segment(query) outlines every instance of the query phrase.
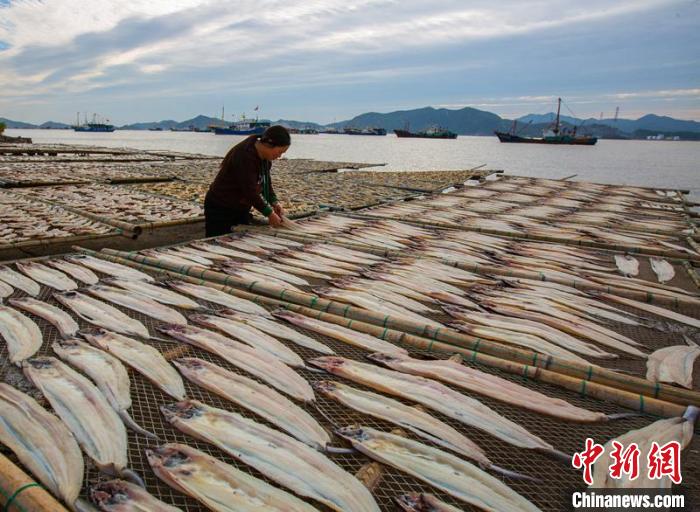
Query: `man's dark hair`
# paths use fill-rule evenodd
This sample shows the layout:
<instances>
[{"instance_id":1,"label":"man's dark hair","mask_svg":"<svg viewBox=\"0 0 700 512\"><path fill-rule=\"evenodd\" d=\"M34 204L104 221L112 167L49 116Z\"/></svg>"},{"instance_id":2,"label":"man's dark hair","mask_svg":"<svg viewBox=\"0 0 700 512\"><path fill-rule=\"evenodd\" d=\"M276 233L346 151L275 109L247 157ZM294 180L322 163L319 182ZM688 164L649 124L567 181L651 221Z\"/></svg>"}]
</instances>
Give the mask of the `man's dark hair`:
<instances>
[{"instance_id":1,"label":"man's dark hair","mask_svg":"<svg viewBox=\"0 0 700 512\"><path fill-rule=\"evenodd\" d=\"M283 126L279 125L275 125L267 128L261 136L260 141L272 147L280 147L289 146L291 143L291 139L289 131Z\"/></svg>"}]
</instances>

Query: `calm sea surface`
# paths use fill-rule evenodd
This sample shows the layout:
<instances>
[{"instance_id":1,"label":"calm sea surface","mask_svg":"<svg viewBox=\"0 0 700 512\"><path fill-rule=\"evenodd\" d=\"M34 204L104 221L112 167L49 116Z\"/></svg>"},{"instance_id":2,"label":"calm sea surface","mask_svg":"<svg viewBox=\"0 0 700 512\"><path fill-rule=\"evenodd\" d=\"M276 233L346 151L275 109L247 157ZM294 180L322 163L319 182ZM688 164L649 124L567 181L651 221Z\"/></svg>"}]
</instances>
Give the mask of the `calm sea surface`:
<instances>
[{"instance_id":1,"label":"calm sea surface","mask_svg":"<svg viewBox=\"0 0 700 512\"><path fill-rule=\"evenodd\" d=\"M634 141L602 140L592 147L509 144L500 143L496 137L477 137L461 136L454 140L399 139L394 136L355 136L320 134L316 135L293 135L292 145L286 156L290 158L312 158L322 160L353 162L386 163L385 170L434 170L467 169L486 164L486 168L503 170L511 174L551 178L562 178L576 174L574 179L607 183L690 189L692 200L700 202L700 142ZM54 143L83 144L156 150L170 150L220 156L243 137L215 135L211 133L139 131L116 131L112 133L80 133L68 130L10 130L6 131L7 135L31 137L36 143Z\"/></svg>"}]
</instances>

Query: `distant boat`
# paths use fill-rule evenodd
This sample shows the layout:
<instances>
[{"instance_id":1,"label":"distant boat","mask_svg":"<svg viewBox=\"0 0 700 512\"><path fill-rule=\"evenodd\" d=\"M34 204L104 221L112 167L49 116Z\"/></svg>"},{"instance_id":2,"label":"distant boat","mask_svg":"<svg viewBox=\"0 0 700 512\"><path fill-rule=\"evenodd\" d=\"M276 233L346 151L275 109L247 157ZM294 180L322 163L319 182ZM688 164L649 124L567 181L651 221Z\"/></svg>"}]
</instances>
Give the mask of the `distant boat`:
<instances>
[{"instance_id":1,"label":"distant boat","mask_svg":"<svg viewBox=\"0 0 700 512\"><path fill-rule=\"evenodd\" d=\"M163 128L161 127L152 127L147 130L151 131L163 131Z\"/></svg>"},{"instance_id":2,"label":"distant boat","mask_svg":"<svg viewBox=\"0 0 700 512\"><path fill-rule=\"evenodd\" d=\"M348 127L344 128L344 133L348 135L364 135L381 136L385 136L387 133L385 129L377 127L368 127L363 129Z\"/></svg>"},{"instance_id":3,"label":"distant boat","mask_svg":"<svg viewBox=\"0 0 700 512\"><path fill-rule=\"evenodd\" d=\"M407 125L405 129L399 129L393 130L397 137L402 138L418 138L441 139L457 139L457 134L448 130L448 129L437 126L430 127L426 130L419 132L411 132Z\"/></svg>"},{"instance_id":4,"label":"distant boat","mask_svg":"<svg viewBox=\"0 0 700 512\"><path fill-rule=\"evenodd\" d=\"M570 131L561 128L560 117L561 98L558 98L557 114L554 123L544 131L542 137L526 137L517 135L516 130L516 121L513 122L513 126L510 133L497 131L495 133L501 142L514 143L556 144L563 145L583 145L590 146L595 145L597 141L597 137L576 134L577 126Z\"/></svg>"},{"instance_id":5,"label":"distant boat","mask_svg":"<svg viewBox=\"0 0 700 512\"><path fill-rule=\"evenodd\" d=\"M87 120L87 115L84 123L80 125L79 115L78 113L77 121L76 125L72 126L73 130L77 132L115 132L115 126L107 123L97 122L97 115L93 114L92 122L88 123Z\"/></svg>"},{"instance_id":6,"label":"distant boat","mask_svg":"<svg viewBox=\"0 0 700 512\"><path fill-rule=\"evenodd\" d=\"M212 126L212 128L215 134L224 135L261 135L272 123L268 120L248 120L244 118L240 121L232 124L227 127Z\"/></svg>"}]
</instances>

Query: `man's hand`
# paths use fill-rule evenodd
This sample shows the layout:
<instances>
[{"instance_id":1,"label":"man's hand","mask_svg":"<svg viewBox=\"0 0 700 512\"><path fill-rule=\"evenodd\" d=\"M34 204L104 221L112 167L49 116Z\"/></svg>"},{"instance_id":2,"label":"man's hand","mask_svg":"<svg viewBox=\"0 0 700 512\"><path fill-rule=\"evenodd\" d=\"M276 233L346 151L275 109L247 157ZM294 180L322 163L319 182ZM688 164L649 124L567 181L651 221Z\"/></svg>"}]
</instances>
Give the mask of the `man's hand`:
<instances>
[{"instance_id":1,"label":"man's hand","mask_svg":"<svg viewBox=\"0 0 700 512\"><path fill-rule=\"evenodd\" d=\"M269 224L269 225L275 228L280 227L282 223L282 218L277 213L273 212L273 214L272 212L268 218Z\"/></svg>"},{"instance_id":2,"label":"man's hand","mask_svg":"<svg viewBox=\"0 0 700 512\"><path fill-rule=\"evenodd\" d=\"M280 217L280 218L284 216L284 210L281 204L282 203L277 202L272 206L275 214Z\"/></svg>"}]
</instances>

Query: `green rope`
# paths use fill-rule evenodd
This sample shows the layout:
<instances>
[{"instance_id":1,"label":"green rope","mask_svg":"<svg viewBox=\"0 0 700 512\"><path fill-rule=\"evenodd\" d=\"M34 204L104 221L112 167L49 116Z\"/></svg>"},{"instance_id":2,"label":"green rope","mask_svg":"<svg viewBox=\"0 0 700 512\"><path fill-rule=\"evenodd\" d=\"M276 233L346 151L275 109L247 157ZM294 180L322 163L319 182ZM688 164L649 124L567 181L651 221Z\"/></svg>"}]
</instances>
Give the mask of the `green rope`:
<instances>
[{"instance_id":1,"label":"green rope","mask_svg":"<svg viewBox=\"0 0 700 512\"><path fill-rule=\"evenodd\" d=\"M35 487L39 487L43 488L43 486L36 482L32 482L22 486L13 493L6 502L3 512L9 512L11 506L13 502L19 494L23 491L28 488ZM16 505L16 508L23 509Z\"/></svg>"},{"instance_id":2,"label":"green rope","mask_svg":"<svg viewBox=\"0 0 700 512\"><path fill-rule=\"evenodd\" d=\"M436 340L439 334L440 328L437 328L434 332L434 333L432 337L433 340Z\"/></svg>"},{"instance_id":3,"label":"green rope","mask_svg":"<svg viewBox=\"0 0 700 512\"><path fill-rule=\"evenodd\" d=\"M654 398L658 398L661 387L659 383L657 381L654 386Z\"/></svg>"},{"instance_id":4,"label":"green rope","mask_svg":"<svg viewBox=\"0 0 700 512\"><path fill-rule=\"evenodd\" d=\"M528 371L529 365L524 365L523 370L523 378L527 380L529 377L528 375Z\"/></svg>"},{"instance_id":5,"label":"green rope","mask_svg":"<svg viewBox=\"0 0 700 512\"><path fill-rule=\"evenodd\" d=\"M537 366L538 354L539 353L535 352L533 354L533 359L532 366Z\"/></svg>"},{"instance_id":6,"label":"green rope","mask_svg":"<svg viewBox=\"0 0 700 512\"><path fill-rule=\"evenodd\" d=\"M380 339L385 340L385 337L388 332L388 328L385 328L381 336L380 335Z\"/></svg>"},{"instance_id":7,"label":"green rope","mask_svg":"<svg viewBox=\"0 0 700 512\"><path fill-rule=\"evenodd\" d=\"M639 396L640 400L640 409L639 407L640 412L644 412L644 395L640 394Z\"/></svg>"},{"instance_id":8,"label":"green rope","mask_svg":"<svg viewBox=\"0 0 700 512\"><path fill-rule=\"evenodd\" d=\"M346 305L346 306L343 311L343 317L347 317L347 313L349 308L351 307L350 305Z\"/></svg>"},{"instance_id":9,"label":"green rope","mask_svg":"<svg viewBox=\"0 0 700 512\"><path fill-rule=\"evenodd\" d=\"M390 316L388 315L386 315L383 321L382 325L383 327L387 327L387 324Z\"/></svg>"},{"instance_id":10,"label":"green rope","mask_svg":"<svg viewBox=\"0 0 700 512\"><path fill-rule=\"evenodd\" d=\"M426 350L430 352L432 351L432 347L435 341L436 340L431 340L429 344L428 345Z\"/></svg>"},{"instance_id":11,"label":"green rope","mask_svg":"<svg viewBox=\"0 0 700 512\"><path fill-rule=\"evenodd\" d=\"M582 385L580 393L584 399L586 396L586 392L587 382L586 380L582 380Z\"/></svg>"}]
</instances>

